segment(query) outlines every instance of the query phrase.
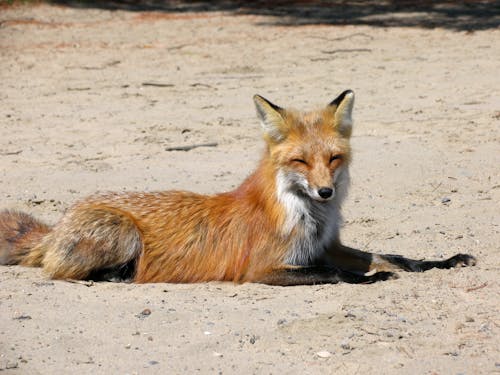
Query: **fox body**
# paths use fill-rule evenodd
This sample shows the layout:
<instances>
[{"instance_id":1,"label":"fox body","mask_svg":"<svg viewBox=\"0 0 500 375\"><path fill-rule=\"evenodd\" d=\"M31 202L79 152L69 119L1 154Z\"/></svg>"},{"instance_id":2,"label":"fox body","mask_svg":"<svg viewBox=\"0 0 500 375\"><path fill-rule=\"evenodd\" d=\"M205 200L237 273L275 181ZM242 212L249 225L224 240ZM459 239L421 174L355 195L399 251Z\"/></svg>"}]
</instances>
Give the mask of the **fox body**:
<instances>
[{"instance_id":1,"label":"fox body","mask_svg":"<svg viewBox=\"0 0 500 375\"><path fill-rule=\"evenodd\" d=\"M259 96L253 97L264 132L265 152L256 170L234 191L208 196L182 191L171 191L147 193L110 193L93 195L75 204L52 229L25 213L10 211L0 212L0 263L43 267L49 277L59 279L123 279L139 283L154 282L168 282L181 283L210 281L257 282L280 285L346 282L370 282L394 277L393 270L423 271L433 267L443 268L475 264L475 258L461 253L442 261L411 260L397 255L377 255L346 247L339 241L340 207L347 193L351 155L350 142L354 93L348 89L323 109L306 112L284 109Z\"/></svg>"}]
</instances>

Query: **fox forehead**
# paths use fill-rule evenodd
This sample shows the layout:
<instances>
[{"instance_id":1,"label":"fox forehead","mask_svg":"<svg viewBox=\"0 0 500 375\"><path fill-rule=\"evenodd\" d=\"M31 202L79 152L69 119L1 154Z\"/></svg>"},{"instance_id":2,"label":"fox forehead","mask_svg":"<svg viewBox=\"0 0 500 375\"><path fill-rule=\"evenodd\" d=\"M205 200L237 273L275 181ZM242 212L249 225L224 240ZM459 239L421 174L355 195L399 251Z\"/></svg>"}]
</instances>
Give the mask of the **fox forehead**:
<instances>
[{"instance_id":1,"label":"fox forehead","mask_svg":"<svg viewBox=\"0 0 500 375\"><path fill-rule=\"evenodd\" d=\"M308 111L300 111L293 109L286 109L283 114L283 117L286 124L291 128L301 129L306 130L312 130L320 128L324 125L330 128L336 128L334 113L333 111L327 108L323 109L314 110Z\"/></svg>"}]
</instances>

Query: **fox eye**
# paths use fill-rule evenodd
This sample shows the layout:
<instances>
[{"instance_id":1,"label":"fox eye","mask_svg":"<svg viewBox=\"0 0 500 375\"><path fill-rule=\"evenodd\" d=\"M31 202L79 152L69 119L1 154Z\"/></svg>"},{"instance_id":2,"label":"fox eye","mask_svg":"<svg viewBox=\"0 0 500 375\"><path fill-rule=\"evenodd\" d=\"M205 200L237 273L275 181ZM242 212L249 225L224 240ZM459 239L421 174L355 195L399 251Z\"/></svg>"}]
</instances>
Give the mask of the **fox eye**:
<instances>
[{"instance_id":1,"label":"fox eye","mask_svg":"<svg viewBox=\"0 0 500 375\"><path fill-rule=\"evenodd\" d=\"M342 155L338 154L336 155L332 155L330 159L330 163L331 163L336 160L342 159Z\"/></svg>"},{"instance_id":2,"label":"fox eye","mask_svg":"<svg viewBox=\"0 0 500 375\"><path fill-rule=\"evenodd\" d=\"M294 159L292 159L292 162L298 163L302 164L307 165L307 162L305 160L298 158Z\"/></svg>"}]
</instances>

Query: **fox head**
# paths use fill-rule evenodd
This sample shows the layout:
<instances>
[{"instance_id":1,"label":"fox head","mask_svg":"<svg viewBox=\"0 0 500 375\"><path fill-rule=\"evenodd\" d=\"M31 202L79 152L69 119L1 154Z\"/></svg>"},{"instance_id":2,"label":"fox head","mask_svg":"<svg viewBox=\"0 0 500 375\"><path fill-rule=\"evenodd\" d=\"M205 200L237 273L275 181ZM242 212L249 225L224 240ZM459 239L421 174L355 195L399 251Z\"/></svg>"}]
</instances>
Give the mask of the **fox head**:
<instances>
[{"instance_id":1,"label":"fox head","mask_svg":"<svg viewBox=\"0 0 500 375\"><path fill-rule=\"evenodd\" d=\"M278 191L291 193L297 196L306 197L317 202L327 202L346 190L348 182L348 165L350 161L350 139L352 127L352 112L354 101L354 93L347 89L325 107L316 111L304 112L282 108L272 103L259 95L254 95L254 100L263 129L269 158L276 171L277 185Z\"/></svg>"}]
</instances>

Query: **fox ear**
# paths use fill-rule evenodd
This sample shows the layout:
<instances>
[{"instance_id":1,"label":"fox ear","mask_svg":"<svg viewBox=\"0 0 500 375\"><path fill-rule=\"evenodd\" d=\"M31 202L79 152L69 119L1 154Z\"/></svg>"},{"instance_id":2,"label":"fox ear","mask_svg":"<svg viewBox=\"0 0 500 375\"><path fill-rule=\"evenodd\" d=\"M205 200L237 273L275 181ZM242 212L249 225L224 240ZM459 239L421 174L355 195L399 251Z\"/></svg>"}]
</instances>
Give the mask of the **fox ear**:
<instances>
[{"instance_id":1,"label":"fox ear","mask_svg":"<svg viewBox=\"0 0 500 375\"><path fill-rule=\"evenodd\" d=\"M271 139L276 142L282 141L286 136L284 119L282 115L284 111L283 109L264 98L258 95L254 95L253 99L256 107L258 116L260 120L265 133Z\"/></svg>"},{"instance_id":2,"label":"fox ear","mask_svg":"<svg viewBox=\"0 0 500 375\"><path fill-rule=\"evenodd\" d=\"M334 117L335 125L339 130L341 134L347 137L351 136L353 122L352 117L352 113L354 102L354 92L350 90L346 90L330 103L328 107L332 107L335 111Z\"/></svg>"}]
</instances>

